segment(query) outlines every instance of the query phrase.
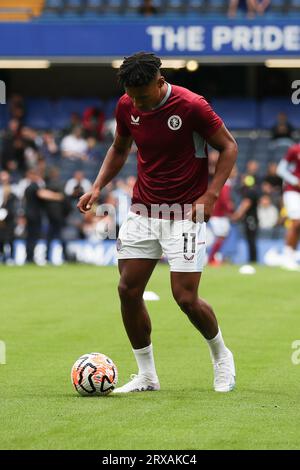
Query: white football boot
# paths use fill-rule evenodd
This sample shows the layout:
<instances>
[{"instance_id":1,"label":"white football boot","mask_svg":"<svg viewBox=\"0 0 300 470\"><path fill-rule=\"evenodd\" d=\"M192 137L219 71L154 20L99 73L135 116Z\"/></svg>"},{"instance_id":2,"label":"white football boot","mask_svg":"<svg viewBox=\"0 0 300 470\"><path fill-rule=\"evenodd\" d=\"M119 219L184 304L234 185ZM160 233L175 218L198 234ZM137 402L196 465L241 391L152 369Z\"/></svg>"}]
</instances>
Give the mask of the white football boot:
<instances>
[{"instance_id":1,"label":"white football boot","mask_svg":"<svg viewBox=\"0 0 300 470\"><path fill-rule=\"evenodd\" d=\"M127 383L121 387L115 389L112 393L120 393L139 392L152 391L156 391L160 390L160 385L158 379L155 381L146 377L147 376L133 374L132 376L131 374L131 381Z\"/></svg>"},{"instance_id":2,"label":"white football boot","mask_svg":"<svg viewBox=\"0 0 300 470\"><path fill-rule=\"evenodd\" d=\"M214 373L214 390L217 392L228 392L233 390L235 386L235 367L234 362L233 355L227 347L228 354L217 361L213 361Z\"/></svg>"}]
</instances>

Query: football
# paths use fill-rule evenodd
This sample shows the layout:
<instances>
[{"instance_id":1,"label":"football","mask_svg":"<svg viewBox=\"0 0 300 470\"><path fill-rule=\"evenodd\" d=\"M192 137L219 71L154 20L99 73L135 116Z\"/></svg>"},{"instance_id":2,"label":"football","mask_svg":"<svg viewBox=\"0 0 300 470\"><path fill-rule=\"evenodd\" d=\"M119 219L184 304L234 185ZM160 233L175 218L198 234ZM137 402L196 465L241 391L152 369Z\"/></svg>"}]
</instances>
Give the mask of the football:
<instances>
[{"instance_id":1,"label":"football","mask_svg":"<svg viewBox=\"0 0 300 470\"><path fill-rule=\"evenodd\" d=\"M111 359L105 355L97 352L89 353L81 356L74 364L71 371L71 381L76 391L82 396L105 396L112 392L118 380L118 374L117 367Z\"/></svg>"}]
</instances>

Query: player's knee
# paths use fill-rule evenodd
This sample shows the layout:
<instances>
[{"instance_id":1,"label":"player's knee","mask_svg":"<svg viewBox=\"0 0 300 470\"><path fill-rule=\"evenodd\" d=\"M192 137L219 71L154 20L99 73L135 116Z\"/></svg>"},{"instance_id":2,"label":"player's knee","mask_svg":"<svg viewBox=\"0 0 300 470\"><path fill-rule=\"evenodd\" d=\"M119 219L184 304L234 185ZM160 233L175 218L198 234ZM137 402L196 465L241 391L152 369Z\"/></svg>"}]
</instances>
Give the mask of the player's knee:
<instances>
[{"instance_id":1,"label":"player's knee","mask_svg":"<svg viewBox=\"0 0 300 470\"><path fill-rule=\"evenodd\" d=\"M180 308L184 313L188 314L194 310L196 300L193 294L184 291L174 295L174 297L177 303Z\"/></svg>"},{"instance_id":2,"label":"player's knee","mask_svg":"<svg viewBox=\"0 0 300 470\"><path fill-rule=\"evenodd\" d=\"M142 294L139 288L130 286L125 282L120 281L118 288L119 296L122 302L123 301L133 301L141 298Z\"/></svg>"}]
</instances>

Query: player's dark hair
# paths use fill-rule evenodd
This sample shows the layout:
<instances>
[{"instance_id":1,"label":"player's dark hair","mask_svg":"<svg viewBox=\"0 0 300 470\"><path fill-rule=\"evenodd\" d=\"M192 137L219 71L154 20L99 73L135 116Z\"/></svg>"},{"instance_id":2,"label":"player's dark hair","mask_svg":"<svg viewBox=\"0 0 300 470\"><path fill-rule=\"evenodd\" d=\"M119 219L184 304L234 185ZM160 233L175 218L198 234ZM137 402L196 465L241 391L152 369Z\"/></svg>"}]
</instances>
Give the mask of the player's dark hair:
<instances>
[{"instance_id":1,"label":"player's dark hair","mask_svg":"<svg viewBox=\"0 0 300 470\"><path fill-rule=\"evenodd\" d=\"M151 53L141 52L132 55L124 58L124 60L119 70L118 75L119 82L121 86L126 87L135 87L148 85L155 77L160 68L162 64L160 58Z\"/></svg>"}]
</instances>

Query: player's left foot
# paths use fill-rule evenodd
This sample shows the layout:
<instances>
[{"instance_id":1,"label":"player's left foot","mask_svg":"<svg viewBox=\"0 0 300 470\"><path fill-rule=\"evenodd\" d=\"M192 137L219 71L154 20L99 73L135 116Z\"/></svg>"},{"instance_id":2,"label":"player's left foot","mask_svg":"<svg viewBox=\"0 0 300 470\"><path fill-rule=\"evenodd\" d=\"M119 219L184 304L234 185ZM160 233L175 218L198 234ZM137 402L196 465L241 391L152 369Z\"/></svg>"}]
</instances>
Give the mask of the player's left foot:
<instances>
[{"instance_id":1,"label":"player's left foot","mask_svg":"<svg viewBox=\"0 0 300 470\"><path fill-rule=\"evenodd\" d=\"M156 391L160 390L160 385L157 377L154 381L154 379L150 379L146 377L141 375L135 375L134 373L131 377L131 381L121 387L117 388L113 391L114 394L117 393L142 392L147 391Z\"/></svg>"},{"instance_id":2,"label":"player's left foot","mask_svg":"<svg viewBox=\"0 0 300 470\"><path fill-rule=\"evenodd\" d=\"M233 356L230 350L227 349L228 354L222 358L218 361L213 362L214 370L214 390L217 392L228 392L233 390L235 386L235 368Z\"/></svg>"}]
</instances>

